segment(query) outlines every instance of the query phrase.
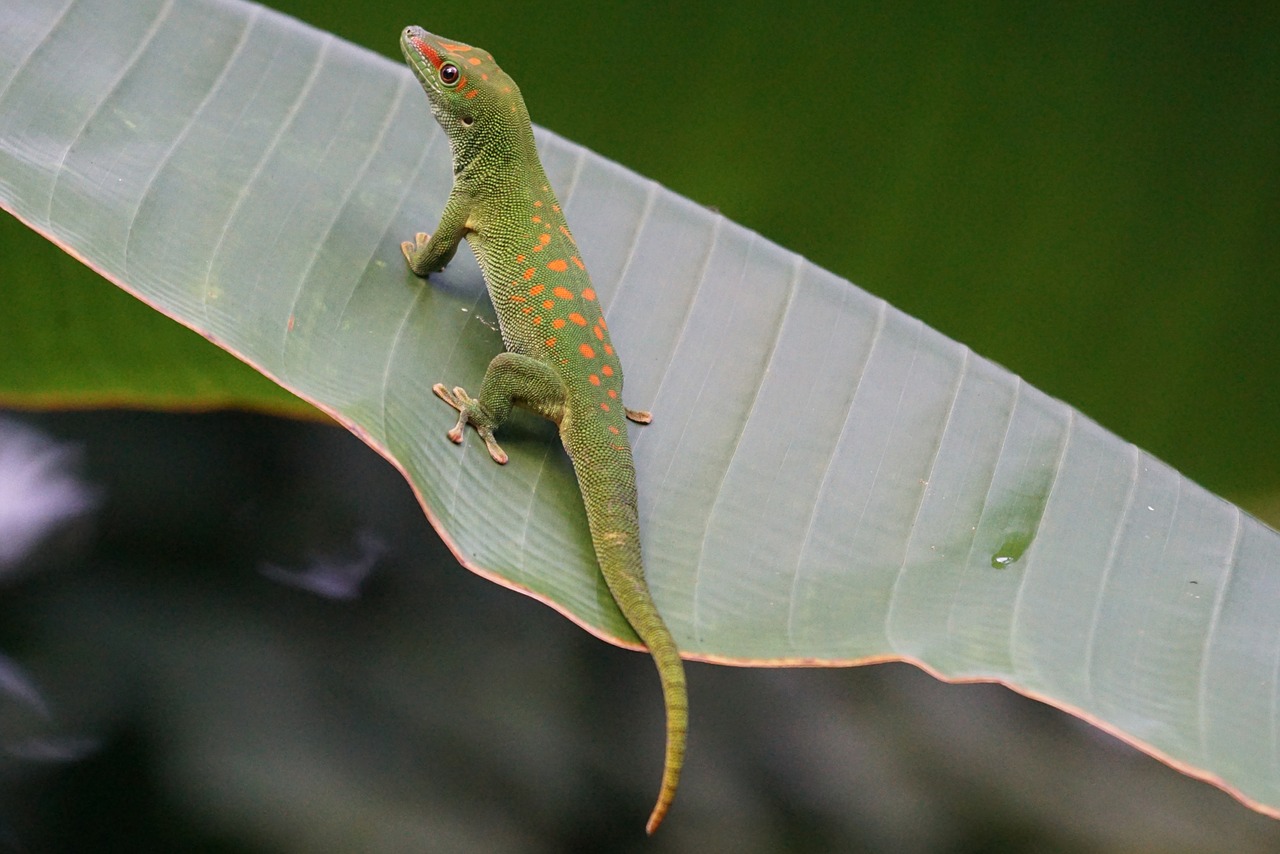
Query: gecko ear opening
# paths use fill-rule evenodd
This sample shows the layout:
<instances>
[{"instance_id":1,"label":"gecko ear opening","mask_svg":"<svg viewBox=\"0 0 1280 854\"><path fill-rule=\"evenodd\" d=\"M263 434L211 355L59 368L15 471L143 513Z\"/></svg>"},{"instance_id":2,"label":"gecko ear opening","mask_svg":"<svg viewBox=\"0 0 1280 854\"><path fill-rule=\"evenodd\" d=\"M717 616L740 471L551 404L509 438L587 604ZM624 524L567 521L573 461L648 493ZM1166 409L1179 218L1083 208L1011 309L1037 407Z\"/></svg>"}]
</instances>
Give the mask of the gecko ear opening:
<instances>
[{"instance_id":1,"label":"gecko ear opening","mask_svg":"<svg viewBox=\"0 0 1280 854\"><path fill-rule=\"evenodd\" d=\"M464 126L469 127L474 123L474 117L468 114L461 116L460 121Z\"/></svg>"}]
</instances>

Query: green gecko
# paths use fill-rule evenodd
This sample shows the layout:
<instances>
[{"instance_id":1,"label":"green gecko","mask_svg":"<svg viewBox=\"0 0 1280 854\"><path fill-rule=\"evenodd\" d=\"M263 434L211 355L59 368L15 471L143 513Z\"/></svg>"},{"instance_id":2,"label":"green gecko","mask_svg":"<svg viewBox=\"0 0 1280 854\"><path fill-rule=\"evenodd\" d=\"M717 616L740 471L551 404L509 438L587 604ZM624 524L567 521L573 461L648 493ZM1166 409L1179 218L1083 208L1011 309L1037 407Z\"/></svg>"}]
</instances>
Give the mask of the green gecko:
<instances>
[{"instance_id":1,"label":"green gecko","mask_svg":"<svg viewBox=\"0 0 1280 854\"><path fill-rule=\"evenodd\" d=\"M492 459L501 465L509 459L492 435L516 404L558 423L561 440L575 468L601 573L618 606L651 653L661 678L667 720L665 760L660 792L645 829L652 835L666 814L674 796L684 758L688 711L685 675L680 653L652 598L644 576L639 535L635 470L624 418L649 424L651 413L626 408L622 401L623 374L594 289L537 153L528 112L518 88L487 52L410 26L403 31L400 43L408 64L426 92L433 114L448 136L453 154L454 183L434 235L421 233L401 246L412 273L424 278L449 264L462 238L467 238L485 279L506 348L488 366L478 398L437 383L432 391L460 413L457 423L446 435L459 444L469 423L481 437Z\"/></svg>"}]
</instances>

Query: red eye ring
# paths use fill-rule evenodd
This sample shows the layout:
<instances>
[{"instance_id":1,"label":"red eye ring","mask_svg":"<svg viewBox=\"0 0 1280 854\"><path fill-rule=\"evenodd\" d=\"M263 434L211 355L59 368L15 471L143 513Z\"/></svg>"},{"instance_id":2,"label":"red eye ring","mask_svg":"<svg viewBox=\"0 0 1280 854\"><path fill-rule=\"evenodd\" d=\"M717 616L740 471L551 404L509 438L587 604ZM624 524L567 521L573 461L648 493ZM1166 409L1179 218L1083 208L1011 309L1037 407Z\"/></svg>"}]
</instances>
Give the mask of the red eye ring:
<instances>
[{"instance_id":1,"label":"red eye ring","mask_svg":"<svg viewBox=\"0 0 1280 854\"><path fill-rule=\"evenodd\" d=\"M439 70L439 75L442 83L446 86L452 87L456 85L461 78L461 74L457 66L452 63L443 63Z\"/></svg>"}]
</instances>

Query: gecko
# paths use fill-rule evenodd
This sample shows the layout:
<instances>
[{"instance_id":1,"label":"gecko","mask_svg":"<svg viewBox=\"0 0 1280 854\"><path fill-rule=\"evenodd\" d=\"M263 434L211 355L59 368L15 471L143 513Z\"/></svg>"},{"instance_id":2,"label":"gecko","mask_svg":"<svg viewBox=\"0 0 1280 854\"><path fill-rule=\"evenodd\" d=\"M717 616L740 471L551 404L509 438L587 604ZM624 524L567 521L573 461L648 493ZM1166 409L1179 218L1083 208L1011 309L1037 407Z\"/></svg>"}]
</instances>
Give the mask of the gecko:
<instances>
[{"instance_id":1,"label":"gecko","mask_svg":"<svg viewBox=\"0 0 1280 854\"><path fill-rule=\"evenodd\" d=\"M460 414L447 438L461 445L468 424L478 433L493 461L503 465L509 459L493 435L517 405L555 422L577 478L600 571L613 598L657 664L666 712L666 742L660 791L645 828L650 835L659 827L674 798L685 754L688 711L686 679L680 652L652 597L645 578L641 551L635 470L625 419L647 425L652 414L623 406L623 373L594 287L536 150L530 118L519 88L486 51L409 26L402 32L401 47L408 65L424 89L434 116L450 140L454 181L436 230L400 244L411 271L420 278L444 269L465 237L478 263L495 310L505 349L489 363L477 397L437 382L432 391Z\"/></svg>"}]
</instances>

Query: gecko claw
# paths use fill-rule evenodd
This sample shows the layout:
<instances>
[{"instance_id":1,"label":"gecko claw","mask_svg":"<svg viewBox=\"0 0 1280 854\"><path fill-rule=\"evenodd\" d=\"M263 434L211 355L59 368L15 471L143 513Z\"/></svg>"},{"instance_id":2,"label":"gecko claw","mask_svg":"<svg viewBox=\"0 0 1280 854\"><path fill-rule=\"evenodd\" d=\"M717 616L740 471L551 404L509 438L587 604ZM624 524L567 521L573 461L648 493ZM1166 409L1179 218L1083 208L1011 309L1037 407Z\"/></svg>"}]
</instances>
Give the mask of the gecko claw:
<instances>
[{"instance_id":1,"label":"gecko claw","mask_svg":"<svg viewBox=\"0 0 1280 854\"><path fill-rule=\"evenodd\" d=\"M501 465L505 465L509 459L508 455L502 450L495 440L491 431L485 430L479 432L485 441L486 447L492 459L497 463Z\"/></svg>"},{"instance_id":2,"label":"gecko claw","mask_svg":"<svg viewBox=\"0 0 1280 854\"><path fill-rule=\"evenodd\" d=\"M650 411L636 410L624 407L626 417L634 422L642 424L648 424L652 422L652 414Z\"/></svg>"},{"instance_id":3,"label":"gecko claw","mask_svg":"<svg viewBox=\"0 0 1280 854\"><path fill-rule=\"evenodd\" d=\"M461 410L461 406L457 403L452 393L441 383L437 383L433 385L432 390L436 395L455 409Z\"/></svg>"}]
</instances>

